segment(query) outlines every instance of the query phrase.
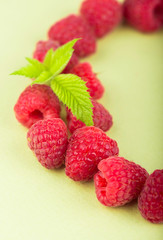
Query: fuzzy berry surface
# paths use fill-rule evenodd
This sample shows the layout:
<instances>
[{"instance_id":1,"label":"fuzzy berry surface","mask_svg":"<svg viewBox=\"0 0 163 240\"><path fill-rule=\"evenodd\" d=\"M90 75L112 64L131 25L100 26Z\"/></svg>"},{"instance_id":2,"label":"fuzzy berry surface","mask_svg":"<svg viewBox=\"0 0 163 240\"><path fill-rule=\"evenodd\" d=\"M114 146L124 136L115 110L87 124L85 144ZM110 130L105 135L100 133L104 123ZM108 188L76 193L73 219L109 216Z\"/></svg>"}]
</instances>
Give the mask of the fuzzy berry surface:
<instances>
[{"instance_id":1,"label":"fuzzy berry surface","mask_svg":"<svg viewBox=\"0 0 163 240\"><path fill-rule=\"evenodd\" d=\"M89 126L91 127L84 127L76 130L70 138L68 148L66 154L66 158L65 163L66 167L65 172L66 170L66 175L75 181L87 181L91 179L97 171L97 166L99 162L103 159L110 157L108 156L118 155L119 151L117 144L117 142L108 137L102 130L93 126Z\"/></svg>"},{"instance_id":2,"label":"fuzzy berry surface","mask_svg":"<svg viewBox=\"0 0 163 240\"><path fill-rule=\"evenodd\" d=\"M43 62L44 59L46 54L49 51L47 50L53 49L55 51L60 45L58 41L48 40L46 41L41 41L37 42L35 50L33 54L33 58L37 59L38 61Z\"/></svg>"},{"instance_id":3,"label":"fuzzy berry surface","mask_svg":"<svg viewBox=\"0 0 163 240\"><path fill-rule=\"evenodd\" d=\"M39 41L36 45L36 46L35 50L33 54L33 58L39 60L37 61L43 62L46 54L49 51L47 50L53 49L55 51L59 46L60 48L60 45L58 41L55 41L50 39L46 41ZM64 70L64 73L66 73L70 71L73 67L79 63L79 59L75 53L74 52L68 64Z\"/></svg>"},{"instance_id":4,"label":"fuzzy berry surface","mask_svg":"<svg viewBox=\"0 0 163 240\"><path fill-rule=\"evenodd\" d=\"M93 32L91 28L85 20L85 19L80 16L77 16L72 14L65 18L57 22L53 25L51 27L48 33L49 38L55 40L56 40L62 45L73 39L78 38L82 38L75 45L74 50L75 48L75 53L80 57L84 57L89 55L95 52L96 50L96 40Z\"/></svg>"},{"instance_id":5,"label":"fuzzy berry surface","mask_svg":"<svg viewBox=\"0 0 163 240\"><path fill-rule=\"evenodd\" d=\"M72 69L71 72L72 73L80 77L86 82L86 86L88 87L88 92L89 90L90 96L94 99L99 99L103 96L104 90L104 88L102 84L98 78L97 77L95 73L93 72L92 67L88 62L84 62L79 64Z\"/></svg>"},{"instance_id":6,"label":"fuzzy berry surface","mask_svg":"<svg viewBox=\"0 0 163 240\"><path fill-rule=\"evenodd\" d=\"M89 24L93 29L95 34L98 38L102 37L112 30L121 22L122 16L122 9L121 5L118 1L114 0L86 0L82 3L80 11L83 17L87 20Z\"/></svg>"},{"instance_id":7,"label":"fuzzy berry surface","mask_svg":"<svg viewBox=\"0 0 163 240\"><path fill-rule=\"evenodd\" d=\"M139 165L129 161L121 157L118 157L115 156L108 158L101 161L98 166L99 172L94 176L94 180L96 193L97 198L103 205L113 207L121 206L127 203L128 203L134 199L137 198L141 191L148 176L148 174L146 170Z\"/></svg>"},{"instance_id":8,"label":"fuzzy berry surface","mask_svg":"<svg viewBox=\"0 0 163 240\"><path fill-rule=\"evenodd\" d=\"M153 32L159 30L162 26L163 28L163 0L126 0L124 4L124 17L129 24L138 30L144 32Z\"/></svg>"},{"instance_id":9,"label":"fuzzy berry surface","mask_svg":"<svg viewBox=\"0 0 163 240\"><path fill-rule=\"evenodd\" d=\"M149 176L139 197L138 202L138 207L141 214L145 219L153 223L163 223L163 169L161 170L156 170Z\"/></svg>"},{"instance_id":10,"label":"fuzzy berry surface","mask_svg":"<svg viewBox=\"0 0 163 240\"><path fill-rule=\"evenodd\" d=\"M29 130L27 134L27 139L29 148L34 152L39 162L45 167L49 169L59 168L63 165L65 158L65 154L67 147L68 141L67 128L65 124L62 120L58 118L54 118L54 119L41 120L34 124Z\"/></svg>"},{"instance_id":11,"label":"fuzzy berry surface","mask_svg":"<svg viewBox=\"0 0 163 240\"><path fill-rule=\"evenodd\" d=\"M93 118L94 126L99 128L104 131L104 132L109 130L111 127L113 123L111 114L105 109L103 105L94 100L92 100L93 108ZM70 132L71 133L72 133L77 129L85 126L85 125L82 121L78 120L77 120L76 116L73 115L71 111L72 110L67 110L67 125Z\"/></svg>"},{"instance_id":12,"label":"fuzzy berry surface","mask_svg":"<svg viewBox=\"0 0 163 240\"><path fill-rule=\"evenodd\" d=\"M60 104L58 99L49 86L44 85L34 84L33 86L29 86L22 92L17 101L17 102L14 107L15 116L20 123L26 127L30 127L39 120L51 118L59 118L60 116Z\"/></svg>"}]
</instances>

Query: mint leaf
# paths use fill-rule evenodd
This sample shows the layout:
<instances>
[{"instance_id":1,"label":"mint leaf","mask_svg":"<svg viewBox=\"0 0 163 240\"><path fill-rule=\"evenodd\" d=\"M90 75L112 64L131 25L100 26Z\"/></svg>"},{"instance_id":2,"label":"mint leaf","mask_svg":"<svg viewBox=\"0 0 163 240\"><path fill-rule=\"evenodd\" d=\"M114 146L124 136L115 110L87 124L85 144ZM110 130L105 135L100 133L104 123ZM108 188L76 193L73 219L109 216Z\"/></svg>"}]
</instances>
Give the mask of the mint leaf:
<instances>
[{"instance_id":1,"label":"mint leaf","mask_svg":"<svg viewBox=\"0 0 163 240\"><path fill-rule=\"evenodd\" d=\"M51 49L46 53L43 63L45 67L46 66L49 70L52 65L52 61L54 53L54 51L55 50Z\"/></svg>"},{"instance_id":2,"label":"mint leaf","mask_svg":"<svg viewBox=\"0 0 163 240\"><path fill-rule=\"evenodd\" d=\"M93 125L93 121L92 117L93 113L92 108L93 107L92 103L90 99L90 96L87 90L86 83L79 77L73 74L60 74L51 81L51 87L54 92L58 97L72 112L77 118L83 122L88 126L89 126Z\"/></svg>"},{"instance_id":3,"label":"mint leaf","mask_svg":"<svg viewBox=\"0 0 163 240\"><path fill-rule=\"evenodd\" d=\"M26 59L29 63L28 65L12 73L12 75L22 75L31 78L35 79L31 85L36 84L45 84L43 83L50 84L53 91L58 97L60 101L67 105L67 106L77 118L83 122L88 126L93 125L93 121L92 117L93 113L92 109L93 107L92 103L90 99L90 96L87 90L86 83L79 77L75 75L71 74L60 74L64 69L68 63L72 56L74 50L73 47L79 39L75 39L71 41L60 47L55 51L52 49L49 50L46 55L43 63L42 63L35 59L27 58Z\"/></svg>"},{"instance_id":4,"label":"mint leaf","mask_svg":"<svg viewBox=\"0 0 163 240\"><path fill-rule=\"evenodd\" d=\"M22 68L17 71L14 72L10 75L19 75L31 78L37 78L42 72L46 70L46 67L41 63L37 60L35 59L26 58L26 59L30 64L25 67Z\"/></svg>"},{"instance_id":5,"label":"mint leaf","mask_svg":"<svg viewBox=\"0 0 163 240\"><path fill-rule=\"evenodd\" d=\"M51 73L47 71L43 71L31 84L31 85L36 84L40 84L47 83L49 80L50 82L50 80L52 76L52 74Z\"/></svg>"},{"instance_id":6,"label":"mint leaf","mask_svg":"<svg viewBox=\"0 0 163 240\"><path fill-rule=\"evenodd\" d=\"M44 65L48 67L51 73L55 76L61 73L64 69L70 60L72 56L74 50L73 47L75 44L79 39L75 39L65 44L54 51L53 52L51 51L47 53L44 61Z\"/></svg>"},{"instance_id":7,"label":"mint leaf","mask_svg":"<svg viewBox=\"0 0 163 240\"><path fill-rule=\"evenodd\" d=\"M75 44L79 39L75 39L58 48L57 50L53 51L53 49L50 49L47 53L45 57L44 62L42 63L35 59L27 58L26 59L29 63L30 64L12 73L11 75L20 75L31 78L37 78L37 81L33 83L43 83L49 81L49 76L54 76L54 77L62 72L68 63L72 56L74 50L73 47Z\"/></svg>"},{"instance_id":8,"label":"mint leaf","mask_svg":"<svg viewBox=\"0 0 163 240\"><path fill-rule=\"evenodd\" d=\"M41 62L36 59L26 57L26 59L30 64L34 66L39 70L40 68L40 72L46 70L47 69L46 66L44 66Z\"/></svg>"}]
</instances>

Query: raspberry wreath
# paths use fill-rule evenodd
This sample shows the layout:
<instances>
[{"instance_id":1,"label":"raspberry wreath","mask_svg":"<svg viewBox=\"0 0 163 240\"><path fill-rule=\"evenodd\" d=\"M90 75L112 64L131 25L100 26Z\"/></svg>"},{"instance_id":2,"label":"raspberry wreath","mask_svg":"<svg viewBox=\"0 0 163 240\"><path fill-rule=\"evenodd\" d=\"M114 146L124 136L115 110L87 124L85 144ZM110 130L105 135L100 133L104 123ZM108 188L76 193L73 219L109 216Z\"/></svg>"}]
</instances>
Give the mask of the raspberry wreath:
<instances>
[{"instance_id":1,"label":"raspberry wreath","mask_svg":"<svg viewBox=\"0 0 163 240\"><path fill-rule=\"evenodd\" d=\"M111 31L121 23L123 19L133 27L143 32L153 32L162 28L163 24L163 0L126 0L123 5L114 0L85 0L82 4L80 10L80 15L71 15L62 19L56 23L52 25L48 32L49 39L45 41L38 41L33 55L33 59L27 58L29 64L12 74L25 76L32 79L31 86L27 87L20 96L14 108L15 114L18 121L23 125L29 128L27 135L28 145L35 154L39 162L45 167L49 169L53 169L58 168L65 164L65 171L67 176L76 181L88 181L94 177L95 186L97 198L103 205L115 207L123 205L133 200L138 198L139 209L143 217L149 221L156 223L163 222L163 170L155 170L150 176L145 169L133 162L119 156L119 149L116 141L107 136L104 132L110 129L113 123L111 114L99 103L96 100L101 98L104 93L104 88L89 63L79 63L80 59L96 52L96 40L104 36ZM67 126L61 118L60 110L64 105L67 112ZM73 133L69 140L67 130Z\"/></svg>"}]
</instances>

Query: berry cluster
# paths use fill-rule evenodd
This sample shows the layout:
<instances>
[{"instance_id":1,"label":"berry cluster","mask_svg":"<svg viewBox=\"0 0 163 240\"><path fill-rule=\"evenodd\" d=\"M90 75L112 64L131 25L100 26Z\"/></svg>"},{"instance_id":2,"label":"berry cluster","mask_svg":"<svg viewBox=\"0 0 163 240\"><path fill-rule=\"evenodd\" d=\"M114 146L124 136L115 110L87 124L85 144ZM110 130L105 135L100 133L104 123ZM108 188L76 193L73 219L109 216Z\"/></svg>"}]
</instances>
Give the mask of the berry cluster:
<instances>
[{"instance_id":1,"label":"berry cluster","mask_svg":"<svg viewBox=\"0 0 163 240\"><path fill-rule=\"evenodd\" d=\"M15 114L18 121L23 125L29 128L27 135L28 146L35 154L39 162L45 167L49 169L60 168L64 163L66 175L75 181L87 181L94 178L95 187L97 198L103 205L114 207L121 206L128 203L134 199L138 199L138 207L143 217L154 223L158 223L163 222L163 170L157 170L149 176L146 170L139 165L125 159L119 156L119 149L116 141L107 136L105 132L109 130L113 124L112 117L108 111L99 103L95 100L102 98L104 92L104 88L97 76L93 71L91 66L88 62L79 63L79 59L95 52L96 48L96 39L102 37L113 30L121 21L123 16L128 23L137 29L144 32L151 32L160 29L163 25L163 0L128 0L122 5L115 0L85 0L82 4L80 10L80 15L71 15L59 21L53 25L48 32L48 41L39 41L34 52L33 57L42 63L49 48L55 50L60 46L75 38L82 38L75 45L75 52L63 72L75 74L85 81L90 95L93 106L93 120L94 126L87 126L73 115L70 109L66 108L67 112L67 126L60 117L60 110L61 108L59 100L49 86L35 84L31 87L27 87L20 96L14 108ZM67 128L72 135L69 140Z\"/></svg>"}]
</instances>

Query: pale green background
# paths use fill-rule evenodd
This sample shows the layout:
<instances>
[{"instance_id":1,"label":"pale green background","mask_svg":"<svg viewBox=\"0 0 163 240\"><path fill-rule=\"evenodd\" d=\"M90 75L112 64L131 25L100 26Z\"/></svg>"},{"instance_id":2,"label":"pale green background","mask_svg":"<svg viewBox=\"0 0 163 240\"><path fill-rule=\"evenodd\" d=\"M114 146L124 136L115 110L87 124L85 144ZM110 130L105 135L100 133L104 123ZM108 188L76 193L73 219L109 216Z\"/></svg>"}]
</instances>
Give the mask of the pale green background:
<instances>
[{"instance_id":1,"label":"pale green background","mask_svg":"<svg viewBox=\"0 0 163 240\"><path fill-rule=\"evenodd\" d=\"M93 240L119 240L123 239L142 240L161 240L163 225L154 225L144 220L138 212L136 202L117 209L102 206L96 199L92 182L83 184L74 182L65 176L64 170L53 171L47 170L41 166L27 146L26 139L26 131L14 118L13 107L19 95L31 81L22 77L9 76L10 73L25 64L24 56L30 56L37 41L46 38L46 33L51 24L68 14L77 12L81 0L48 0L44 1L28 0L9 0L1 1L0 26L1 37L0 48L1 65L0 72L1 90L0 97L0 148L0 170L0 240L49 240L53 239L60 240L82 240L86 239ZM107 107L114 117L114 125L108 135L118 141L121 155L140 164L150 172L163 167L162 136L162 111L163 63L163 31L149 35L145 35L127 27L121 27L98 42L98 50L96 54L86 59L91 63L105 87L105 94L101 102Z\"/></svg>"}]
</instances>

